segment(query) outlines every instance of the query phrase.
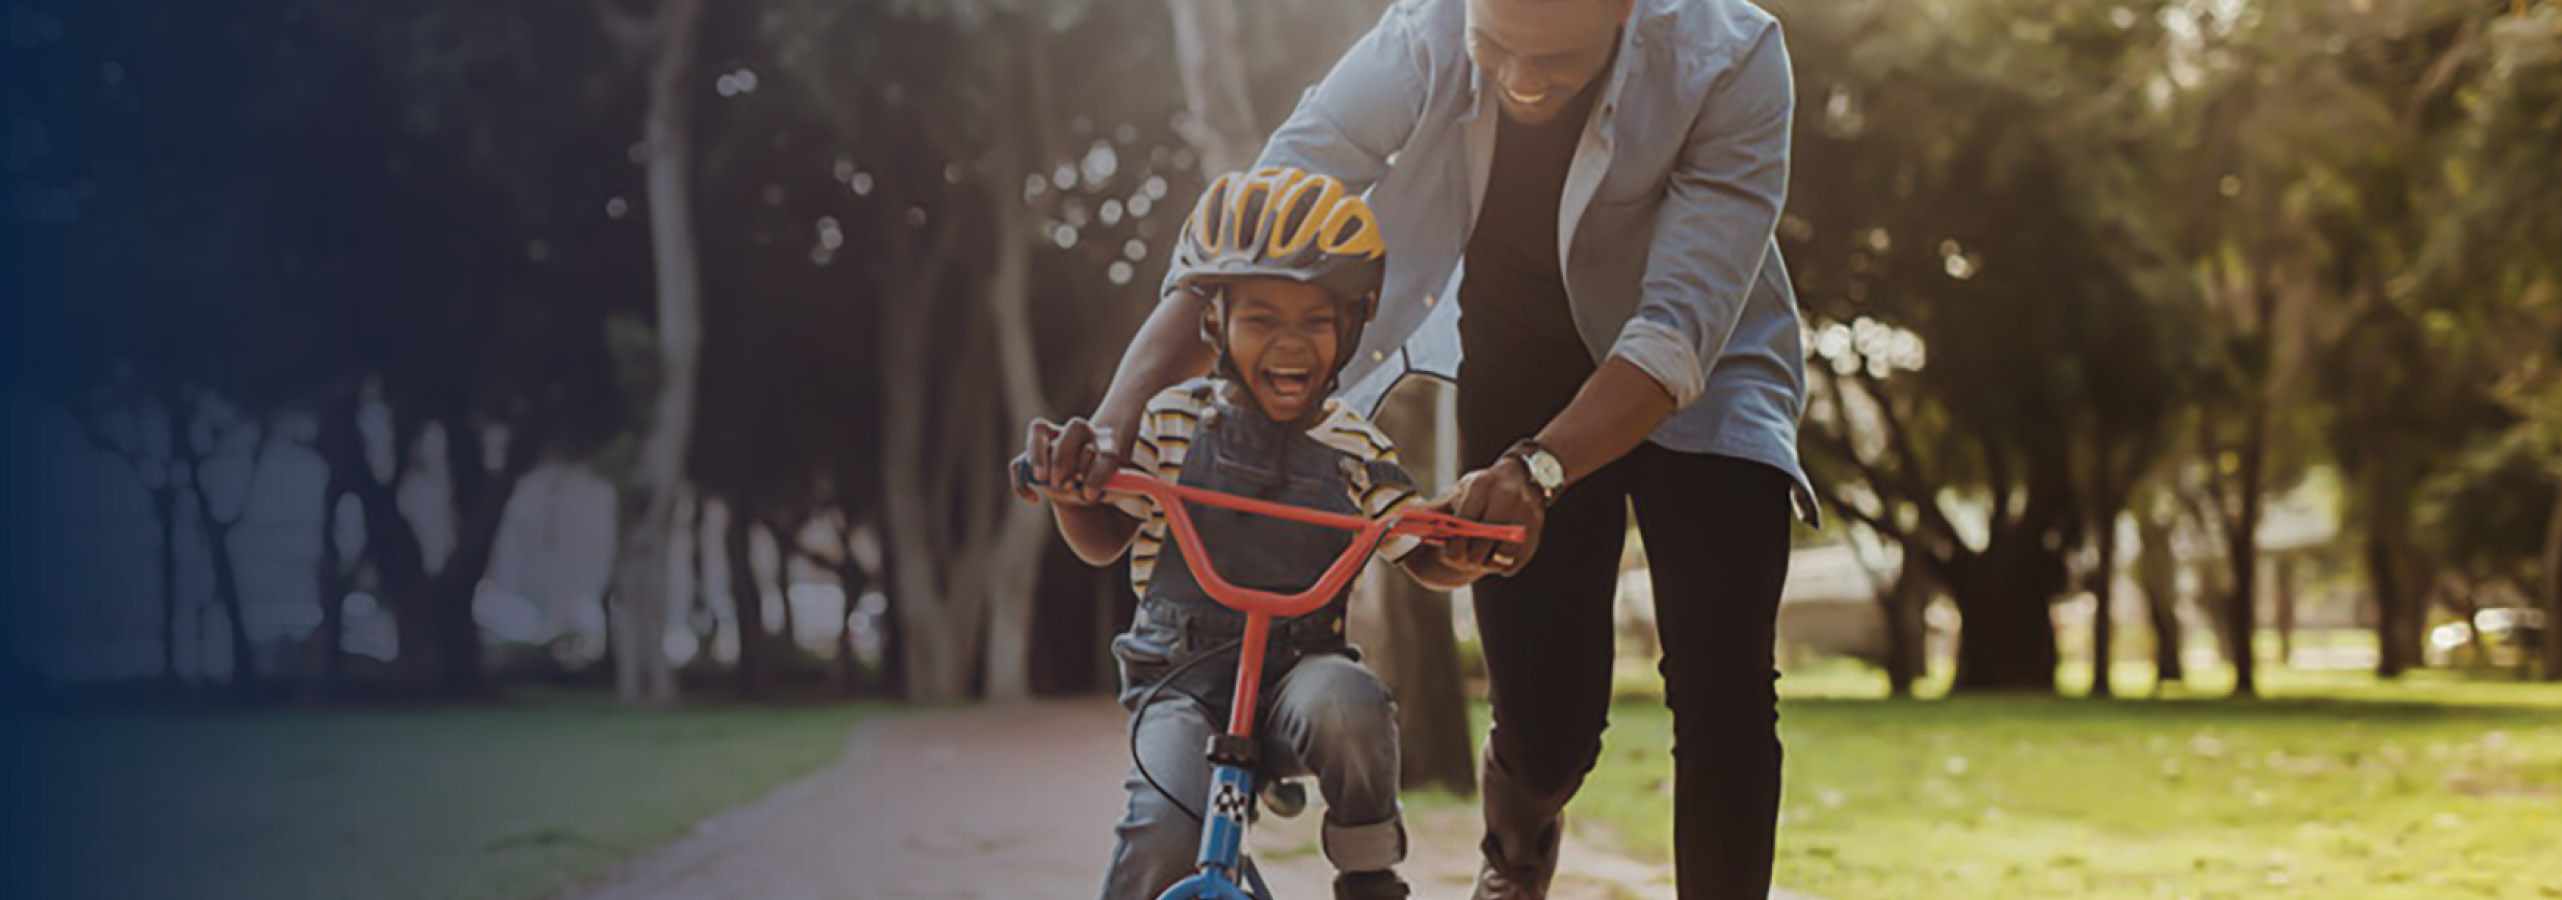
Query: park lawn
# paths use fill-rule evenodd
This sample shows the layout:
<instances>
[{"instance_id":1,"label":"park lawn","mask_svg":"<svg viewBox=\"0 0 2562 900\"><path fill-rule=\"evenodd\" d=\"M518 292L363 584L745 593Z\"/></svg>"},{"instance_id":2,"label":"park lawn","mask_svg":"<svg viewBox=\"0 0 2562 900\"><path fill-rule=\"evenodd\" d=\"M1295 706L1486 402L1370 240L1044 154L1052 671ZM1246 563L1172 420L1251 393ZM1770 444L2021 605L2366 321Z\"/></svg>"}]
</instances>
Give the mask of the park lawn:
<instances>
[{"instance_id":1,"label":"park lawn","mask_svg":"<svg viewBox=\"0 0 2562 900\"><path fill-rule=\"evenodd\" d=\"M57 716L13 723L7 777L19 870L5 880L38 887L24 897L410 898L522 900L556 893L686 833L696 821L756 797L841 757L854 722L873 710L854 706L748 707L702 706L655 713L619 710L608 697L554 696L492 707L206 714L138 713Z\"/></svg>"},{"instance_id":2,"label":"park lawn","mask_svg":"<svg viewBox=\"0 0 2562 900\"><path fill-rule=\"evenodd\" d=\"M1883 694L1882 681L1828 671L1790 686L1781 706L1787 777L1777 861L1779 883L1831 900L1978 898L2503 898L2562 899L2562 686L2468 681L2426 672L2404 684L2379 684L2364 676L2271 671L2263 676L2268 700L2250 703L2203 699L2089 701L2076 698L2020 697L1892 702L1843 696ZM1669 714L1641 690L1615 708L1603 759L1569 815L1603 828L1634 854L1663 858L1670 847Z\"/></svg>"}]
</instances>

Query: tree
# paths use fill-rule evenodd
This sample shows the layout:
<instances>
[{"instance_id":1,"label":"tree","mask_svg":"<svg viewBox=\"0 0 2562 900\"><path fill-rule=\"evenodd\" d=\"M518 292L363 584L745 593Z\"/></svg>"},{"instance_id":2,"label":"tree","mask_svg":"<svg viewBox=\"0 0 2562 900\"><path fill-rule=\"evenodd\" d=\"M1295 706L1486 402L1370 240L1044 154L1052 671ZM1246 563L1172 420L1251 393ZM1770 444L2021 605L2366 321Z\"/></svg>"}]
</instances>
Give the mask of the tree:
<instances>
[{"instance_id":1,"label":"tree","mask_svg":"<svg viewBox=\"0 0 2562 900\"><path fill-rule=\"evenodd\" d=\"M879 483L897 655L909 696L950 700L981 687L994 698L1028 695L1035 608L1031 591L1039 557L1053 543L1044 513L1006 497L1003 466L1022 424L1047 407L1044 385L1086 382L1111 361L1099 338L1135 321L1136 261L1159 257L1167 232L1150 216L1192 154L1167 151L1171 136L1158 126L1173 101L1130 35L1144 27L1129 8L1035 3L1019 10L885 8L795 2L778 8L766 27L779 63L827 114L823 136L847 154L842 181L858 186L858 201L837 220L847 245L866 248L854 267L878 310ZM1083 57L1075 67L1054 66L1045 54L1053 44L1132 49Z\"/></svg>"},{"instance_id":2,"label":"tree","mask_svg":"<svg viewBox=\"0 0 2562 900\"><path fill-rule=\"evenodd\" d=\"M260 688L255 648L248 635L246 616L230 536L244 515L273 436L272 424L265 421L207 422L228 412L208 403L204 397L183 393L166 399L173 414L170 423L177 464L184 470L200 536L204 539L212 570L214 597L225 613L232 671L229 686L236 698L255 698ZM249 471L239 488L238 498L228 516L218 512L205 464L210 456L223 452L229 436L244 427L251 432L253 445L249 452ZM200 430L206 443L198 445Z\"/></svg>"},{"instance_id":3,"label":"tree","mask_svg":"<svg viewBox=\"0 0 2562 900\"><path fill-rule=\"evenodd\" d=\"M2548 462L2547 483L2562 486L2562 368L2552 361L2562 356L2562 262L2550 249L2562 243L2562 216L2547 199L2562 189L2562 168L2552 162L2562 150L2562 135L2551 124L2562 103L2562 10L2548 4L2521 4L2482 18L2482 60L2469 92L2467 112L2445 157L2446 186L2433 200L2452 213L2432 232L2418 267L2428 285L2476 300L2478 332L2486 336L2484 348L2500 368L2490 393L2518 422L2498 440ZM2562 503L2556 503L2543 531L2537 592L2544 614L2544 675L2562 682Z\"/></svg>"},{"instance_id":4,"label":"tree","mask_svg":"<svg viewBox=\"0 0 2562 900\"><path fill-rule=\"evenodd\" d=\"M114 405L91 405L73 412L92 447L120 459L148 495L155 527L158 607L159 679L162 691L175 695L180 687L176 664L177 569L176 548L179 490L176 460L167 457L174 444L167 419L140 405L136 397ZM156 423L162 428L156 438L148 426Z\"/></svg>"},{"instance_id":5,"label":"tree","mask_svg":"<svg viewBox=\"0 0 2562 900\"><path fill-rule=\"evenodd\" d=\"M2171 254L2146 232L2149 188L2139 177L2143 130L2155 117L2140 101L2146 66L2163 52L2164 33L2142 14L1985 2L1920 22L1921 11L1893 4L1782 5L1807 113L1796 120L1794 195L1779 232L1815 331L1812 401L1800 443L1833 510L1901 544L1905 561L1948 589L1962 617L1957 690L2053 689L2056 650L2048 605L2068 584L2066 558L2101 521L2112 522L2154 454L2146 437L2178 402L2181 327L2194 296L2172 276ZM2048 39L2023 50L2022 30Z\"/></svg>"},{"instance_id":6,"label":"tree","mask_svg":"<svg viewBox=\"0 0 2562 900\"><path fill-rule=\"evenodd\" d=\"M1401 779L1407 789L1439 788L1466 797L1476 790L1476 756L1449 595L1420 585L1390 564L1374 561L1355 584L1350 602L1357 622L1354 637L1369 650L1365 660L1399 700ZM1412 379L1390 392L1378 422L1382 430L1399 437L1399 460L1427 494L1447 486L1459 477L1454 385L1423 379Z\"/></svg>"},{"instance_id":7,"label":"tree","mask_svg":"<svg viewBox=\"0 0 2562 900\"><path fill-rule=\"evenodd\" d=\"M608 0L593 0L599 18L618 44L648 59L648 99L642 130L648 217L657 302L652 335L657 352L656 395L628 494L612 590L618 691L627 704L664 707L677 701L673 672L662 650L669 614L670 548L694 422L702 306L691 197L693 80L695 49L706 0L663 0L645 20L617 8Z\"/></svg>"}]
</instances>

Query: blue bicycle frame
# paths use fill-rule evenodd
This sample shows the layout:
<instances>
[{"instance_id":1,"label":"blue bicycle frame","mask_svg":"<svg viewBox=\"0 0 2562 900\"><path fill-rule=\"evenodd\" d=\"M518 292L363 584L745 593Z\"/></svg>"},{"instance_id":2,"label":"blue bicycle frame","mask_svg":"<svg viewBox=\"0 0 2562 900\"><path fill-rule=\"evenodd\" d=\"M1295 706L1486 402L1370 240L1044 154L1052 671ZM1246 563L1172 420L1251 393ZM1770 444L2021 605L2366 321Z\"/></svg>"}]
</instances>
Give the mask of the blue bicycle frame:
<instances>
[{"instance_id":1,"label":"blue bicycle frame","mask_svg":"<svg viewBox=\"0 0 2562 900\"><path fill-rule=\"evenodd\" d=\"M1272 900L1272 894L1243 851L1247 825L1256 801L1254 776L1244 767L1222 763L1214 766L1210 804L1203 818L1203 831L1195 872L1160 895L1159 900Z\"/></svg>"}]
</instances>

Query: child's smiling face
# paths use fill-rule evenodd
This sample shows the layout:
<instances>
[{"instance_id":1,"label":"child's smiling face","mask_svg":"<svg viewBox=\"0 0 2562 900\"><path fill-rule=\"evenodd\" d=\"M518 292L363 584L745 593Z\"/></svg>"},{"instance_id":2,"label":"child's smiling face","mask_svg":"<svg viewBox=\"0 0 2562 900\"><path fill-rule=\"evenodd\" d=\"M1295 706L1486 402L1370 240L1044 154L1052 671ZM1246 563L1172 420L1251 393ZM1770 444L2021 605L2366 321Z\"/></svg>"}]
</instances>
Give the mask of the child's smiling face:
<instances>
[{"instance_id":1,"label":"child's smiling face","mask_svg":"<svg viewBox=\"0 0 2562 900\"><path fill-rule=\"evenodd\" d=\"M1275 421L1295 421L1323 397L1317 396L1339 353L1339 306L1326 288L1277 276L1238 279L1227 285L1225 322L1211 325L1224 328L1225 343L1239 375L1260 409Z\"/></svg>"}]
</instances>

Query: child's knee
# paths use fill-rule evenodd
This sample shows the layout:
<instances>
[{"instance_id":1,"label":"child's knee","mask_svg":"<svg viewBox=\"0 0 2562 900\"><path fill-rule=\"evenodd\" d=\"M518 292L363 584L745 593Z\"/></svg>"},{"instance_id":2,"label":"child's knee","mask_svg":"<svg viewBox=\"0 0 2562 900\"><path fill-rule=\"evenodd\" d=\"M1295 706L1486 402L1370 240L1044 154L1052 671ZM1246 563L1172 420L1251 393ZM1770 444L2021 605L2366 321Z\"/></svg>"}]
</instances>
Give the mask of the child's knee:
<instances>
[{"instance_id":1,"label":"child's knee","mask_svg":"<svg viewBox=\"0 0 2562 900\"><path fill-rule=\"evenodd\" d=\"M1301 663L1304 670L1293 675L1308 680L1305 685L1293 685L1316 699L1310 720L1315 739L1340 747L1384 744L1394 747L1397 736L1397 709L1391 693L1379 679L1357 663L1337 657L1320 657Z\"/></svg>"},{"instance_id":2,"label":"child's knee","mask_svg":"<svg viewBox=\"0 0 2562 900\"><path fill-rule=\"evenodd\" d=\"M1188 871L1197 854L1200 825L1163 795L1150 788L1141 788L1131 796L1127 814L1115 827L1122 845L1115 863L1155 872Z\"/></svg>"}]
</instances>

